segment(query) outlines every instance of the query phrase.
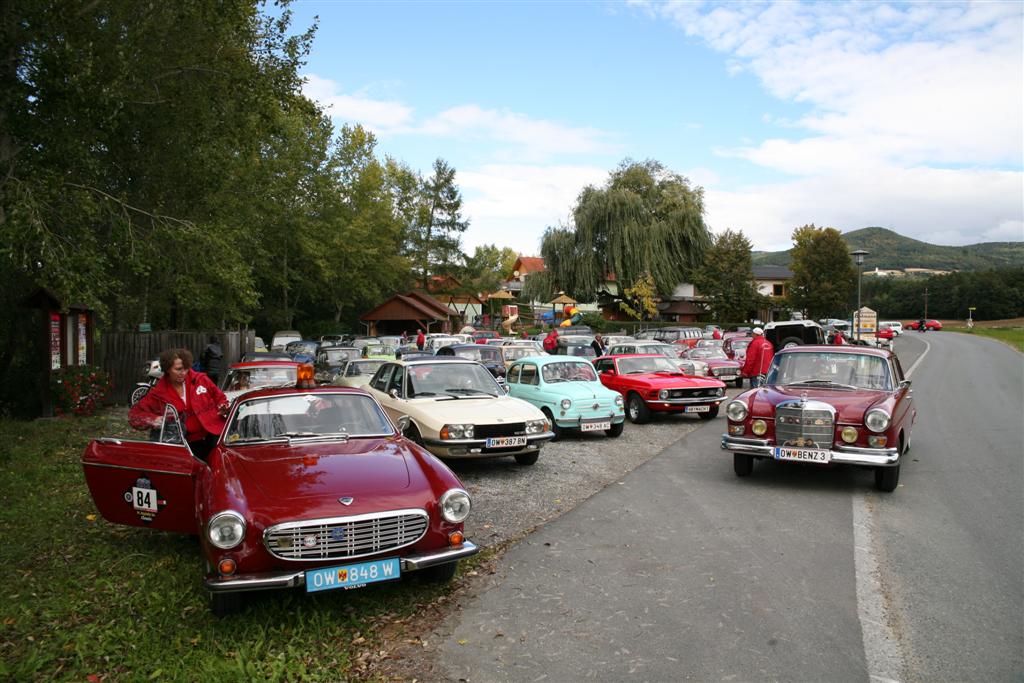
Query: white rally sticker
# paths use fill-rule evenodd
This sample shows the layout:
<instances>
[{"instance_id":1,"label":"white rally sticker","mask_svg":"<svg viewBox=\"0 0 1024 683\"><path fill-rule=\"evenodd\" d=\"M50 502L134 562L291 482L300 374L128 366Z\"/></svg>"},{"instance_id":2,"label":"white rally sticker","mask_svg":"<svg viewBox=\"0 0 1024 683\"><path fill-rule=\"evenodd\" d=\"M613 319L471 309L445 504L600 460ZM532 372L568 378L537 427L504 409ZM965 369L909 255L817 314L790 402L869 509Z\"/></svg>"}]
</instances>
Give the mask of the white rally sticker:
<instances>
[{"instance_id":1,"label":"white rally sticker","mask_svg":"<svg viewBox=\"0 0 1024 683\"><path fill-rule=\"evenodd\" d=\"M158 511L157 500L157 492L155 489L132 487L131 493L132 497L132 505L137 510L156 513Z\"/></svg>"}]
</instances>

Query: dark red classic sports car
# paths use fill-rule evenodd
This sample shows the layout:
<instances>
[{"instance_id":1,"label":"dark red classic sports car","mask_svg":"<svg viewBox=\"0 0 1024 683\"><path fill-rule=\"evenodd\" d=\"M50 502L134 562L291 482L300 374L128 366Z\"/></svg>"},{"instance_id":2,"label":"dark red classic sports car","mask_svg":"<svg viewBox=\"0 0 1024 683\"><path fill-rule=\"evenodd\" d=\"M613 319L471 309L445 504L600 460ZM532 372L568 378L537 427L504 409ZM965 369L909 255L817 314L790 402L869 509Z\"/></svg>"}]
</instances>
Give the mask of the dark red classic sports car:
<instances>
[{"instance_id":1,"label":"dark red classic sports car","mask_svg":"<svg viewBox=\"0 0 1024 683\"><path fill-rule=\"evenodd\" d=\"M940 321L933 319L927 319L925 320L921 320L909 322L904 325L904 329L924 331L935 331L942 330L942 324Z\"/></svg>"},{"instance_id":2,"label":"dark red classic sports car","mask_svg":"<svg viewBox=\"0 0 1024 683\"><path fill-rule=\"evenodd\" d=\"M206 560L205 582L213 611L220 615L239 608L244 591L302 587L308 592L361 587L369 583L397 579L413 571L439 582L452 578L458 560L476 553L478 548L463 537L463 524L472 502L458 478L438 460L400 435L401 431L367 392L343 387L313 388L313 366L302 366L297 388L259 390L242 395L231 408L223 434L205 461L197 459L180 436L176 411L168 405L158 442L102 438L90 442L82 458L86 480L99 511L109 522L198 535Z\"/></svg>"},{"instance_id":3,"label":"dark red classic sports car","mask_svg":"<svg viewBox=\"0 0 1024 683\"><path fill-rule=\"evenodd\" d=\"M722 440L721 448L733 452L735 474L741 477L751 475L754 459L827 465L848 464L874 469L876 488L890 493L898 486L901 456L909 449L912 430L916 417L909 380L905 379L897 357L889 351L861 346L802 346L781 350L775 355L764 386L742 393L727 404L728 429Z\"/></svg>"},{"instance_id":4,"label":"dark red classic sports car","mask_svg":"<svg viewBox=\"0 0 1024 683\"><path fill-rule=\"evenodd\" d=\"M634 423L643 423L649 421L652 412L664 412L696 414L702 419L708 420L717 416L720 404L725 398L725 384L717 379L693 377L683 374L676 363L661 355L653 354L630 354L626 355L603 356L594 360L601 382L608 388L619 392L625 401L627 417Z\"/></svg>"}]
</instances>

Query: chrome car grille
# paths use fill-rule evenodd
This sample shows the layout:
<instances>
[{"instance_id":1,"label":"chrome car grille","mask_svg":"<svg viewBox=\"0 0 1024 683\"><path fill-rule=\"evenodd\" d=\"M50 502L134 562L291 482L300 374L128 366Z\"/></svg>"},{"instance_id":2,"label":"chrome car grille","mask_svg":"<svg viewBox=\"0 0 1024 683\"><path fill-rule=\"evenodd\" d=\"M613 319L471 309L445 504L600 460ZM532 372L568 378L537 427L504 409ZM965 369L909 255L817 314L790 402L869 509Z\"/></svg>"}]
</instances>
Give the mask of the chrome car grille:
<instances>
[{"instance_id":1,"label":"chrome car grille","mask_svg":"<svg viewBox=\"0 0 1024 683\"><path fill-rule=\"evenodd\" d=\"M811 447L830 448L833 442L834 428L834 418L831 409L827 406L820 404L815 405L795 403L794 404L777 406L775 416L775 432L777 444L781 446Z\"/></svg>"},{"instance_id":2,"label":"chrome car grille","mask_svg":"<svg viewBox=\"0 0 1024 683\"><path fill-rule=\"evenodd\" d=\"M424 510L400 510L385 513L281 523L267 528L264 533L264 545L273 556L287 560L299 560L350 559L396 549L416 543L426 533L429 519Z\"/></svg>"},{"instance_id":3,"label":"chrome car grille","mask_svg":"<svg viewBox=\"0 0 1024 683\"><path fill-rule=\"evenodd\" d=\"M719 366L711 369L711 373L713 376L728 375L737 375L739 372L739 368L730 366Z\"/></svg>"},{"instance_id":4,"label":"chrome car grille","mask_svg":"<svg viewBox=\"0 0 1024 683\"><path fill-rule=\"evenodd\" d=\"M499 424L475 425L474 430L474 438L482 438L524 435L526 432L526 427L525 423L510 423L508 424Z\"/></svg>"},{"instance_id":5,"label":"chrome car grille","mask_svg":"<svg viewBox=\"0 0 1024 683\"><path fill-rule=\"evenodd\" d=\"M669 399L689 398L710 397L718 396L718 388L708 388L706 389L674 389L669 391Z\"/></svg>"}]
</instances>

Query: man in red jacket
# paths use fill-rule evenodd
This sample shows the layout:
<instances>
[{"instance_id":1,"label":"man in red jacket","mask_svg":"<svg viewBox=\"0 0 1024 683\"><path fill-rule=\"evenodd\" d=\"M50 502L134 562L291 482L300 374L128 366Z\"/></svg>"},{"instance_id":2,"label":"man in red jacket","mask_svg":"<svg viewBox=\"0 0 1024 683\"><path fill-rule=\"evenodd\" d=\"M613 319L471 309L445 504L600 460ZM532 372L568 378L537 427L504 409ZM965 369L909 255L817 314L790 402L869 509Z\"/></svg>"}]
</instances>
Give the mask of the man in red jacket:
<instances>
[{"instance_id":1,"label":"man in red jacket","mask_svg":"<svg viewBox=\"0 0 1024 683\"><path fill-rule=\"evenodd\" d=\"M747 347L745 361L741 372L743 376L749 377L751 388L759 387L763 382L774 355L773 345L763 337L763 328L755 327L752 332L753 339Z\"/></svg>"},{"instance_id":2,"label":"man in red jacket","mask_svg":"<svg viewBox=\"0 0 1024 683\"><path fill-rule=\"evenodd\" d=\"M556 329L553 327L543 341L543 349L550 354L555 354L558 347L558 334Z\"/></svg>"},{"instance_id":3,"label":"man in red jacket","mask_svg":"<svg viewBox=\"0 0 1024 683\"><path fill-rule=\"evenodd\" d=\"M193 358L191 352L186 349L169 349L160 354L160 366L164 373L160 380L129 412L129 423L136 429L160 429L167 403L175 407L183 423L186 440L195 456L204 460L223 430L229 402L224 394L205 374L191 370Z\"/></svg>"}]
</instances>

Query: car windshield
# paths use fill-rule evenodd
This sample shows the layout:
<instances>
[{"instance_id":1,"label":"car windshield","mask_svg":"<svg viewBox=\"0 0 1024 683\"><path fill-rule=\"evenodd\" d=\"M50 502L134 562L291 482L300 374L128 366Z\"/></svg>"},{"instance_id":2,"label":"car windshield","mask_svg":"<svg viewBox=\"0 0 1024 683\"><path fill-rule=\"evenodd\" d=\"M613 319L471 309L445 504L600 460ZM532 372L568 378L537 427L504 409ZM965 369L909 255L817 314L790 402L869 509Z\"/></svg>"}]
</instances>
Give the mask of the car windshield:
<instances>
[{"instance_id":1,"label":"car windshield","mask_svg":"<svg viewBox=\"0 0 1024 683\"><path fill-rule=\"evenodd\" d=\"M798 353L781 353L775 356L767 378L767 383L779 385L801 385L853 389L891 390L893 385L888 366L884 358L867 354L819 352L802 352Z\"/></svg>"},{"instance_id":2,"label":"car windshield","mask_svg":"<svg viewBox=\"0 0 1024 683\"><path fill-rule=\"evenodd\" d=\"M459 398L473 396L493 396L504 395L504 391L498 386L491 374L482 366L474 363L452 362L439 362L412 365L408 367L407 391L409 398L444 396L451 396Z\"/></svg>"},{"instance_id":3,"label":"car windshield","mask_svg":"<svg viewBox=\"0 0 1024 683\"><path fill-rule=\"evenodd\" d=\"M678 365L663 356L656 357L652 356L646 357L624 358L618 360L618 369L620 374L632 374L661 372L676 373L680 372Z\"/></svg>"},{"instance_id":4,"label":"car windshield","mask_svg":"<svg viewBox=\"0 0 1024 683\"><path fill-rule=\"evenodd\" d=\"M348 377L363 376L370 376L374 375L380 366L384 364L385 360L362 360L348 363L345 369L344 376Z\"/></svg>"},{"instance_id":5,"label":"car windshield","mask_svg":"<svg viewBox=\"0 0 1024 683\"><path fill-rule=\"evenodd\" d=\"M720 347L724 344L722 340L709 339L711 340L701 340L697 342L697 347L703 348L710 347Z\"/></svg>"},{"instance_id":6,"label":"car windshield","mask_svg":"<svg viewBox=\"0 0 1024 683\"><path fill-rule=\"evenodd\" d=\"M644 354L658 354L666 357L667 358L675 358L673 353L671 347L665 344L644 344L642 345L637 345L635 353Z\"/></svg>"},{"instance_id":7,"label":"car windshield","mask_svg":"<svg viewBox=\"0 0 1024 683\"><path fill-rule=\"evenodd\" d=\"M531 357L541 355L535 347L503 347L502 350L505 360L510 361L517 360L521 358Z\"/></svg>"},{"instance_id":8,"label":"car windshield","mask_svg":"<svg viewBox=\"0 0 1024 683\"><path fill-rule=\"evenodd\" d=\"M554 362L546 364L542 368L542 377L545 382L552 383L567 381L597 381L597 376L595 371L590 363L566 361L568 362Z\"/></svg>"},{"instance_id":9,"label":"car windshield","mask_svg":"<svg viewBox=\"0 0 1024 683\"><path fill-rule=\"evenodd\" d=\"M286 352L293 354L305 353L306 354L312 354L316 352L317 348L317 342L296 341L289 343L286 347Z\"/></svg>"},{"instance_id":10,"label":"car windshield","mask_svg":"<svg viewBox=\"0 0 1024 683\"><path fill-rule=\"evenodd\" d=\"M393 356L395 352L395 348L384 344L367 344L364 348L366 355L380 355Z\"/></svg>"},{"instance_id":11,"label":"car windshield","mask_svg":"<svg viewBox=\"0 0 1024 683\"><path fill-rule=\"evenodd\" d=\"M724 351L720 348L716 347L698 347L688 351L688 357L701 360L716 359L727 360L728 358Z\"/></svg>"},{"instance_id":12,"label":"car windshield","mask_svg":"<svg viewBox=\"0 0 1024 683\"><path fill-rule=\"evenodd\" d=\"M472 347L466 347L460 348L455 351L455 355L469 360L491 362L502 362L501 355L501 351L497 348L490 347L483 345L476 345Z\"/></svg>"},{"instance_id":13,"label":"car windshield","mask_svg":"<svg viewBox=\"0 0 1024 683\"><path fill-rule=\"evenodd\" d=\"M272 386L284 386L293 385L296 381L296 368L292 366L278 366L274 367L262 367L234 368L230 370L223 384L223 391L243 391Z\"/></svg>"},{"instance_id":14,"label":"car windshield","mask_svg":"<svg viewBox=\"0 0 1024 683\"><path fill-rule=\"evenodd\" d=\"M739 350L745 349L749 345L751 340L747 339L740 340L735 340L731 342L731 346L734 351Z\"/></svg>"},{"instance_id":15,"label":"car windshield","mask_svg":"<svg viewBox=\"0 0 1024 683\"><path fill-rule=\"evenodd\" d=\"M322 350L326 355L327 365L339 365L348 360L360 357L360 350L353 348L328 348Z\"/></svg>"},{"instance_id":16,"label":"car windshield","mask_svg":"<svg viewBox=\"0 0 1024 683\"><path fill-rule=\"evenodd\" d=\"M596 357L596 352L592 346L588 345L571 345L566 347L566 355L586 357Z\"/></svg>"},{"instance_id":17,"label":"car windshield","mask_svg":"<svg viewBox=\"0 0 1024 683\"><path fill-rule=\"evenodd\" d=\"M355 437L390 435L394 433L388 419L375 401L368 396L356 394L297 393L278 396L250 399L241 403L224 431L224 442L230 446L240 446L267 441L318 440L342 440Z\"/></svg>"}]
</instances>

